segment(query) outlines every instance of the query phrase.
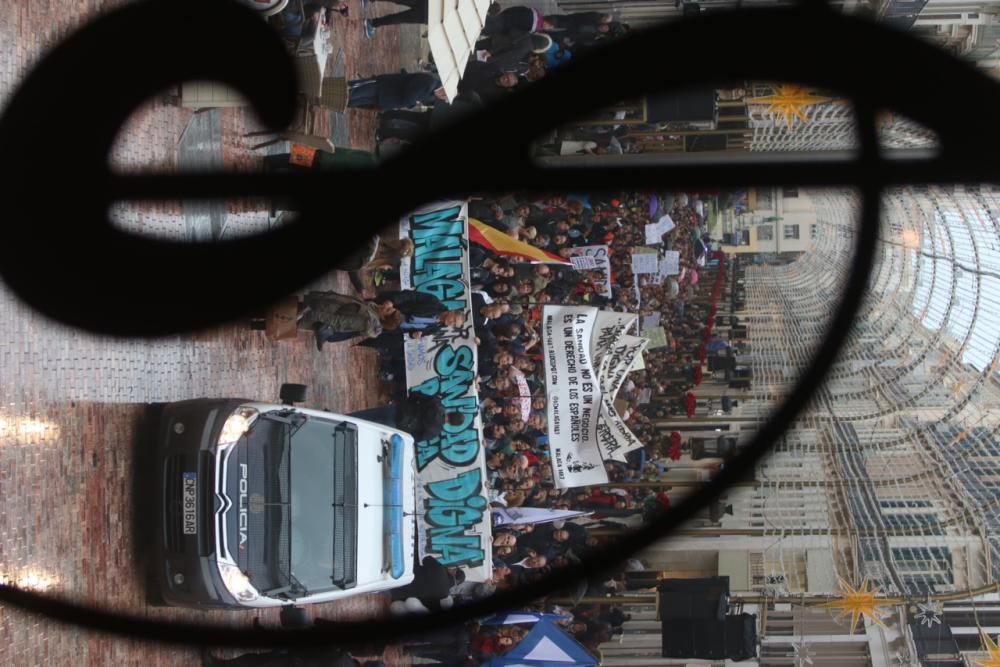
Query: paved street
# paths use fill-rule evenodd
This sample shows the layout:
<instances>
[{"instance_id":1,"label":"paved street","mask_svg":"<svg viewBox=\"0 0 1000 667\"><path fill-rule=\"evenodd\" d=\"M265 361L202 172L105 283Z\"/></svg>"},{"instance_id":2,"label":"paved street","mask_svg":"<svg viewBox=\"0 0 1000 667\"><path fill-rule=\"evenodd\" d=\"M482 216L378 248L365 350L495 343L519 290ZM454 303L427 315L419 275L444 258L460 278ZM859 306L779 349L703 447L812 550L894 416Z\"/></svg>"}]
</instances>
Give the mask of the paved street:
<instances>
[{"instance_id":1,"label":"paved street","mask_svg":"<svg viewBox=\"0 0 1000 667\"><path fill-rule=\"evenodd\" d=\"M0 530L0 578L105 607L160 619L208 620L233 625L249 625L252 613L204 613L146 606L143 582L132 562L138 545L133 524L137 489L133 488L137 427L146 403L204 396L241 396L275 399L282 381L309 384L309 405L345 412L375 405L374 351L350 349L348 344L332 345L319 354L309 336L278 344L268 343L262 334L236 325L188 336L149 341L103 339L78 333L37 316L0 286ZM114 167L125 170L195 168L255 169L259 161L241 134L257 127L249 113L230 108L194 115L192 111L152 99L123 130L113 156ZM118 640L43 621L0 606L0 663L10 665L190 665L199 662L195 651ZM43 50L90 16L117 3L94 0L6 0L0 6L0 104L5 104L20 78ZM180 240L211 239L261 231L276 223L264 209L236 202L197 206L164 201L155 205L118 207L115 222L133 232ZM350 19L335 17L332 72L345 71L350 76L398 70L402 62L399 29L386 28L370 43L361 37L361 6L353 2ZM343 146L372 147L374 113L335 114L319 111L314 128ZM364 596L316 611L325 618L354 618L384 612L389 602L380 596ZM319 282L325 288L349 288L344 275L332 274ZM87 131L72 125L72 109L66 109L67 131ZM275 624L276 614L262 614L265 623ZM389 664L403 664L398 655L389 654ZM395 9L372 8L372 15Z\"/></svg>"}]
</instances>

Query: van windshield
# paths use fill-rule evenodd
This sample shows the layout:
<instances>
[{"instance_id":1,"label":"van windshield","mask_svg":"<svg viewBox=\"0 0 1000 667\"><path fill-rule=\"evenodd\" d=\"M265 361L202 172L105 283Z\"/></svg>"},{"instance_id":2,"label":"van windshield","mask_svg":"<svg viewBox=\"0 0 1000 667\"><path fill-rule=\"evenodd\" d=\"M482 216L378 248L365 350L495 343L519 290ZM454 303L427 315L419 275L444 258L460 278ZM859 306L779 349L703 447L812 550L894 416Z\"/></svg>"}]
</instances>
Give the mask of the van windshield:
<instances>
[{"instance_id":1,"label":"van windshield","mask_svg":"<svg viewBox=\"0 0 1000 667\"><path fill-rule=\"evenodd\" d=\"M357 567L355 554L357 513L356 460L357 436L356 427L346 423L311 417L294 432L291 442L290 469L291 535L290 576L310 593L353 586Z\"/></svg>"}]
</instances>

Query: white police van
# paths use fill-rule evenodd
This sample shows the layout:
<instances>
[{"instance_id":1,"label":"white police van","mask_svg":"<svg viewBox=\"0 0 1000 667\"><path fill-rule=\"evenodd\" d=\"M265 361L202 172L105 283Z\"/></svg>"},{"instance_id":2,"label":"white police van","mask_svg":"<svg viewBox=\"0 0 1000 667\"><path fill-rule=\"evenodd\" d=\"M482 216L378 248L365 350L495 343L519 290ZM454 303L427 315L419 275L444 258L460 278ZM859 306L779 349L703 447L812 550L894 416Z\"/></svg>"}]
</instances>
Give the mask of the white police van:
<instances>
[{"instance_id":1,"label":"white police van","mask_svg":"<svg viewBox=\"0 0 1000 667\"><path fill-rule=\"evenodd\" d=\"M415 544L415 506L416 476L413 438L405 432L348 416L294 407L306 395L303 385L283 385L280 405L237 399L197 399L164 405L157 429L157 520L153 565L160 594L167 604L201 608L248 608L328 602L352 595L398 587L412 582Z\"/></svg>"}]
</instances>

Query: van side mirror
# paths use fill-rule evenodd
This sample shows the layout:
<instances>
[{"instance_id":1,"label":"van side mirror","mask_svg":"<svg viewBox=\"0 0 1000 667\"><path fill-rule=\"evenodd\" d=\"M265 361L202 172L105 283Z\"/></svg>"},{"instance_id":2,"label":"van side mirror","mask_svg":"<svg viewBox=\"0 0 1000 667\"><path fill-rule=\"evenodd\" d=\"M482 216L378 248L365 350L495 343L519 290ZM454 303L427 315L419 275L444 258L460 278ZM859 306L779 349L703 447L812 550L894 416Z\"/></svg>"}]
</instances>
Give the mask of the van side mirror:
<instances>
[{"instance_id":1,"label":"van side mirror","mask_svg":"<svg viewBox=\"0 0 1000 667\"><path fill-rule=\"evenodd\" d=\"M283 405L292 405L296 403L300 403L306 401L307 391L307 386L302 384L285 383L281 385L279 397Z\"/></svg>"}]
</instances>

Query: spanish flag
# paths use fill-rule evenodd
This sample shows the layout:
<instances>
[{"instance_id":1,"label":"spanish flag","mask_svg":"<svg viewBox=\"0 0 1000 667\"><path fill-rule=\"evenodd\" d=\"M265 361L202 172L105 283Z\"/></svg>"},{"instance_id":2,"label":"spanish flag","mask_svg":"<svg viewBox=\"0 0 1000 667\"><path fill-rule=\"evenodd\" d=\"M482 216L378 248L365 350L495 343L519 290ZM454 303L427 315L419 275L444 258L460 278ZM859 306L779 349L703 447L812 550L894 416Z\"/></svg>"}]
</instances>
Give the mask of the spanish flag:
<instances>
[{"instance_id":1,"label":"spanish flag","mask_svg":"<svg viewBox=\"0 0 1000 667\"><path fill-rule=\"evenodd\" d=\"M469 240L487 249L498 255L535 263L550 263L568 265L573 263L556 255L515 239L500 231L473 218L469 218Z\"/></svg>"}]
</instances>

